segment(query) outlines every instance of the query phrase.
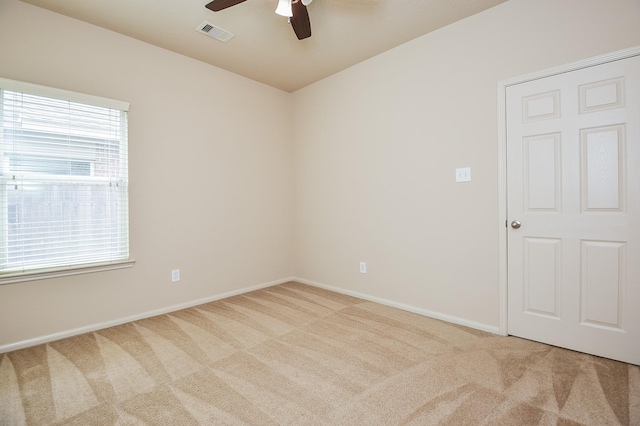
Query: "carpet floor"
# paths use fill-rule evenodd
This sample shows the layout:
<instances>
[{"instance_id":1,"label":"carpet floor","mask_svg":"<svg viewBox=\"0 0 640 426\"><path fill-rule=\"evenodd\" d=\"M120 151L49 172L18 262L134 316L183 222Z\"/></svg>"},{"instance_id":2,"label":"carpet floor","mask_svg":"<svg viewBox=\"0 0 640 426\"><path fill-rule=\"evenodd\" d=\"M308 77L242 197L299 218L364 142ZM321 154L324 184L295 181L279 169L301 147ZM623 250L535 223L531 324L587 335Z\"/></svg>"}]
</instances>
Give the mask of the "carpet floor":
<instances>
[{"instance_id":1,"label":"carpet floor","mask_svg":"<svg viewBox=\"0 0 640 426\"><path fill-rule=\"evenodd\" d=\"M513 337L501 337L328 291L292 282L203 305L0 355L0 424L9 425L307 425L640 425L640 367L629 365Z\"/></svg>"}]
</instances>

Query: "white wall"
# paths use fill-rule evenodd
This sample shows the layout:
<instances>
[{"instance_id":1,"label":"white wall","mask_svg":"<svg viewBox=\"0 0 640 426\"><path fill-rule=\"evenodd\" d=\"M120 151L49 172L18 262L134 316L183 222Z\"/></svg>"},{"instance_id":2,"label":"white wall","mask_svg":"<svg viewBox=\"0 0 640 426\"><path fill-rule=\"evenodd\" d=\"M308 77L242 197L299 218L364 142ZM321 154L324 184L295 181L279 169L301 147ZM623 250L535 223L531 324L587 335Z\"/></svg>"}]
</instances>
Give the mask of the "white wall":
<instances>
[{"instance_id":1,"label":"white wall","mask_svg":"<svg viewBox=\"0 0 640 426\"><path fill-rule=\"evenodd\" d=\"M511 0L506 3L415 40L294 93L295 126L294 130L296 178L295 275L303 280L386 301L495 331L499 322L497 107L497 81L640 44L640 2L636 0ZM470 166L473 182L461 184L454 183L454 168ZM359 261L368 262L368 274L359 274Z\"/></svg>"},{"instance_id":2,"label":"white wall","mask_svg":"<svg viewBox=\"0 0 640 426\"><path fill-rule=\"evenodd\" d=\"M290 123L291 99L289 94L190 59L102 29L13 0L0 0L0 76L131 102L129 121L131 256L138 262L130 269L0 286L0 349L24 341L128 317L288 278L292 275L292 144ZM170 269L181 268L182 281L174 285L170 281Z\"/></svg>"}]
</instances>

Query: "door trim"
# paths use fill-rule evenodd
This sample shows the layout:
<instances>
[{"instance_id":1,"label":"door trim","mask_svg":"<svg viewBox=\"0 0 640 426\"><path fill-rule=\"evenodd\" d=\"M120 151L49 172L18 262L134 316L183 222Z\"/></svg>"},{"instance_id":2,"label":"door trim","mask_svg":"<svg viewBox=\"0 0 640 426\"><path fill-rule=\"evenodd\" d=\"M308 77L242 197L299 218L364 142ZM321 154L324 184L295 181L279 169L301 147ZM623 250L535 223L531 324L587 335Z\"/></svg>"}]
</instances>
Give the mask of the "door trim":
<instances>
[{"instance_id":1,"label":"door trim","mask_svg":"<svg viewBox=\"0 0 640 426\"><path fill-rule=\"evenodd\" d=\"M497 83L498 131L498 198L499 208L498 223L499 245L499 334L508 336L508 301L507 258L508 254L507 239L507 219L507 160L506 149L507 145L506 128L506 91L508 87L535 80L561 74L636 56L640 56L640 46L617 51L529 74L500 81Z\"/></svg>"}]
</instances>

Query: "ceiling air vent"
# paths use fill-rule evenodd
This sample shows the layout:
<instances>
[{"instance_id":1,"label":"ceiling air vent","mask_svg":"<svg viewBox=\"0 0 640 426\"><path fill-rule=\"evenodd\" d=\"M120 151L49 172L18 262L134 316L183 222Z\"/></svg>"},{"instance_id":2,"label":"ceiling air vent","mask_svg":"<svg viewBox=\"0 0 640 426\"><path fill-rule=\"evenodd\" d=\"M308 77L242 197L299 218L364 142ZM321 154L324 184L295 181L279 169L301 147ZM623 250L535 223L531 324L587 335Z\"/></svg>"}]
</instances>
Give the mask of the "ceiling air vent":
<instances>
[{"instance_id":1,"label":"ceiling air vent","mask_svg":"<svg viewBox=\"0 0 640 426\"><path fill-rule=\"evenodd\" d=\"M227 42L236 35L229 32L215 25L205 21L196 28L197 31L223 42Z\"/></svg>"}]
</instances>

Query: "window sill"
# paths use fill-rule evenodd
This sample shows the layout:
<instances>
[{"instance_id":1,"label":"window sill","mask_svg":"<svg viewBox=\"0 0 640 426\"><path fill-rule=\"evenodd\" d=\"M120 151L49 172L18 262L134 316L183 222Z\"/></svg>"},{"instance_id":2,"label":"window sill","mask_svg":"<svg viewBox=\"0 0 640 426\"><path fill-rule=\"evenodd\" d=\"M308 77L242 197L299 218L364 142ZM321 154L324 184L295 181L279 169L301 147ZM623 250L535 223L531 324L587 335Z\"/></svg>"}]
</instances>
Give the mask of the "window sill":
<instances>
[{"instance_id":1,"label":"window sill","mask_svg":"<svg viewBox=\"0 0 640 426\"><path fill-rule=\"evenodd\" d=\"M120 269L129 268L134 266L136 260L124 260L114 262L89 265L83 265L61 269L38 270L30 272L23 272L9 273L5 275L0 275L0 285L14 283L69 276Z\"/></svg>"}]
</instances>

